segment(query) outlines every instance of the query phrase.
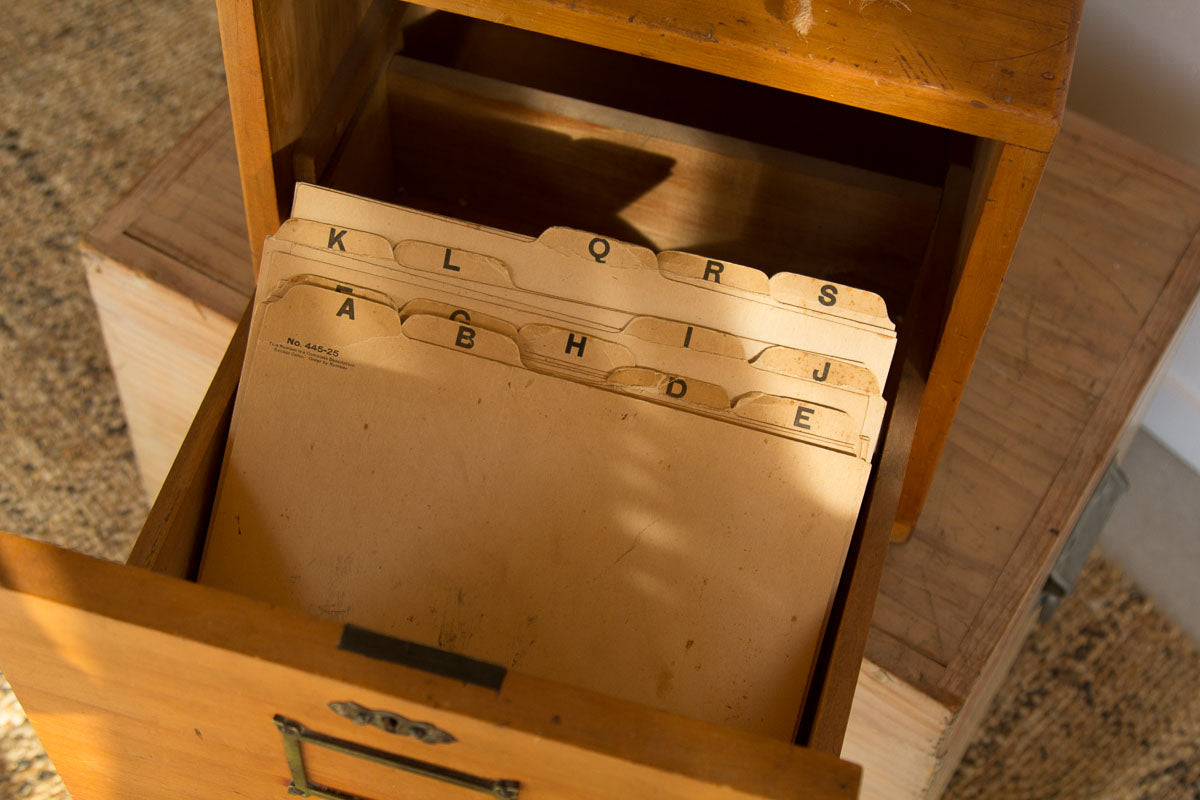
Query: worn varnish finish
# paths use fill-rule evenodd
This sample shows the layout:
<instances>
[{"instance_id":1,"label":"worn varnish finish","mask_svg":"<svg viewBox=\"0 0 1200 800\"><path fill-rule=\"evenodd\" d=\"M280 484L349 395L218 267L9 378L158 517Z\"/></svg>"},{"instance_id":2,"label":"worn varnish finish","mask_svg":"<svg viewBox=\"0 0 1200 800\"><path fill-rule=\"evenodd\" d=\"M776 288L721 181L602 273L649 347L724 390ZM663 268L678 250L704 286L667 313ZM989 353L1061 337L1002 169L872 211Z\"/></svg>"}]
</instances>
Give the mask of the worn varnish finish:
<instances>
[{"instance_id":1,"label":"worn varnish finish","mask_svg":"<svg viewBox=\"0 0 1200 800\"><path fill-rule=\"evenodd\" d=\"M236 139L249 236L256 269L262 240L279 228L282 207L289 205L293 182L291 150L308 125L359 26L371 0L350 0L334 3L321 0L217 0L217 10ZM307 69L296 70L293 58L302 51Z\"/></svg>"},{"instance_id":2,"label":"worn varnish finish","mask_svg":"<svg viewBox=\"0 0 1200 800\"><path fill-rule=\"evenodd\" d=\"M901 541L908 537L922 510L938 463L1004 278L1003 266L1009 263L1041 177L1047 154L1021 147L990 142L985 147L977 174L981 180L969 207L963 243L964 252L956 266L950 305L929 374L898 509L895 537Z\"/></svg>"},{"instance_id":3,"label":"worn varnish finish","mask_svg":"<svg viewBox=\"0 0 1200 800\"><path fill-rule=\"evenodd\" d=\"M248 337L251 308L249 303L216 370L212 381L180 447L126 563L133 566L191 580L198 571L214 495L218 484L225 442L231 422L232 408L229 401L236 393Z\"/></svg>"},{"instance_id":4,"label":"worn varnish finish","mask_svg":"<svg viewBox=\"0 0 1200 800\"><path fill-rule=\"evenodd\" d=\"M1200 225L1200 172L1159 155L1085 119L1068 117L1002 290L933 484L926 509L908 543L891 547L867 649L868 657L956 708L974 691L981 671L1030 602L1081 505L1087 497L1157 361L1196 294L1198 265L1190 248Z\"/></svg>"},{"instance_id":5,"label":"worn varnish finish","mask_svg":"<svg viewBox=\"0 0 1200 800\"><path fill-rule=\"evenodd\" d=\"M501 0L484 4L467 0L432 0L424 5L716 73L1045 151L1052 143L1064 105L1082 2L1078 0L985 0L969 3L927 0L909 10L883 2L861 10L856 2L834 2L816 7L817 22L807 37L799 37L782 18L782 0L759 0L731 3L714 0L667 0L651 3L634 0Z\"/></svg>"},{"instance_id":6,"label":"worn varnish finish","mask_svg":"<svg viewBox=\"0 0 1200 800\"><path fill-rule=\"evenodd\" d=\"M399 133L392 156L395 173L393 202L531 236L557 224L593 231L660 250L677 249L754 266L769 272L793 270L881 293L894 317L905 309L936 212L938 193L935 187L581 102L499 81L466 80L464 74L397 57L388 76L391 128Z\"/></svg>"},{"instance_id":7,"label":"worn varnish finish","mask_svg":"<svg viewBox=\"0 0 1200 800\"><path fill-rule=\"evenodd\" d=\"M919 410L921 392L925 384L910 362L904 361L896 381L896 390L888 424L889 437L882 450L872 490L872 505L848 556L856 564L853 572L844 582L845 600L837 607L840 614L839 626L828 654L824 678L810 727L809 745L829 752L841 752L860 675L858 669L862 667L869 631L865 625L847 624L843 620L869 620L873 612L886 558L888 540L891 534L907 456L906 445L910 441Z\"/></svg>"},{"instance_id":8,"label":"worn varnish finish","mask_svg":"<svg viewBox=\"0 0 1200 800\"><path fill-rule=\"evenodd\" d=\"M83 247L122 265L136 265L138 273L229 319L237 319L245 305L248 289L252 290L253 280L244 267L250 252L234 143L229 105L221 103L164 157L143 180L83 236Z\"/></svg>"},{"instance_id":9,"label":"worn varnish finish","mask_svg":"<svg viewBox=\"0 0 1200 800\"><path fill-rule=\"evenodd\" d=\"M900 680L870 661L864 660L858 678L854 701L841 754L844 759L863 766L862 800L914 800L924 797L937 768L941 744L953 717L950 711L912 686Z\"/></svg>"},{"instance_id":10,"label":"worn varnish finish","mask_svg":"<svg viewBox=\"0 0 1200 800\"><path fill-rule=\"evenodd\" d=\"M228 105L222 103L165 157L143 181L82 238L83 264L130 431L130 436L148 499L155 496L210 382L213 370L226 348L236 320L253 288L247 265L250 257Z\"/></svg>"},{"instance_id":11,"label":"worn varnish finish","mask_svg":"<svg viewBox=\"0 0 1200 800\"><path fill-rule=\"evenodd\" d=\"M486 777L521 780L521 798L701 797L724 798L848 798L856 795L859 769L832 757L509 673L499 692L336 649L342 627L167 576L102 561L7 534L0 534L0 636L5 641L4 668L49 751L73 756L56 762L73 794L91 798L285 797L289 776L272 716L281 713L320 732ZM378 798L472 796L431 780L389 770L372 770L350 758L312 758L313 778L335 787ZM456 744L430 746L334 716L325 704L346 699L434 724L458 738Z\"/></svg>"},{"instance_id":12,"label":"worn varnish finish","mask_svg":"<svg viewBox=\"0 0 1200 800\"><path fill-rule=\"evenodd\" d=\"M344 149L353 143L340 141L344 133L354 124L364 98L374 85L401 42L401 23L408 6L393 0L374 0L363 16L362 22L329 84L323 87L318 105L313 111L304 132L296 142L293 153L293 173L296 181L321 183L338 146ZM385 126L380 133L390 139L389 132Z\"/></svg>"}]
</instances>

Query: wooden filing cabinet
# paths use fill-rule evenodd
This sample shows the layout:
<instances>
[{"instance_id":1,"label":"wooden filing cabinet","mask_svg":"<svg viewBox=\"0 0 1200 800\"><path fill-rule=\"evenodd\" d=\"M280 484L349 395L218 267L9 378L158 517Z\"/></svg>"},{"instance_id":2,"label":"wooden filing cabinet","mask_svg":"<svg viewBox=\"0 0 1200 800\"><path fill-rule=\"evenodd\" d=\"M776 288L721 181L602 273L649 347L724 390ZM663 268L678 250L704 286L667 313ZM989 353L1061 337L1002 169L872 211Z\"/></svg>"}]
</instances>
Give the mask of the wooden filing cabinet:
<instances>
[{"instance_id":1,"label":"wooden filing cabinet","mask_svg":"<svg viewBox=\"0 0 1200 800\"><path fill-rule=\"evenodd\" d=\"M888 539L914 521L1060 118L1080 3L1028 4L1018 23L1007 2L968 12L941 1L915 11L831 7L807 39L797 39L768 4L578 2L434 3L444 13L415 20L392 3L218 3L251 244L255 252L286 214L292 181L301 178L443 211L458 201L462 215L515 228L539 224L546 209L474 187L467 199L435 191L436 176L418 174L428 152L465 145L397 124L397 80L389 58L402 37L405 53L451 70L582 99L621 110L751 143L747 163L766 153L815 159L801 168L835 189L799 209L800 229L827 262L797 265L882 291L900 324L901 346L887 393L893 411L800 728L797 748L511 674L497 691L390 651L386 643L357 641L341 628L192 583L217 473L244 339L236 337L129 560L132 570L7 537L0 541L0 597L9 634L22 640L3 663L69 786L84 796L264 796L286 792L290 775L277 716L346 742L491 780L519 781L522 796L854 796L857 768L837 760ZM627 196L565 222L619 236L629 227L662 247L719 245L726 258L778 268L790 264L789 234L772 228L741 240L687 241L686 206L641 208ZM449 797L474 791L310 744L307 770L329 785L368 798L399 796ZM372 725L357 726L326 706L349 701L451 732L457 743L437 746ZM785 216L769 182L753 192L750 218ZM850 198L890 194L893 201L854 213ZM861 253L872 247L890 255L874 264ZM896 233L924 226L914 243ZM504 797L503 782L486 790Z\"/></svg>"}]
</instances>

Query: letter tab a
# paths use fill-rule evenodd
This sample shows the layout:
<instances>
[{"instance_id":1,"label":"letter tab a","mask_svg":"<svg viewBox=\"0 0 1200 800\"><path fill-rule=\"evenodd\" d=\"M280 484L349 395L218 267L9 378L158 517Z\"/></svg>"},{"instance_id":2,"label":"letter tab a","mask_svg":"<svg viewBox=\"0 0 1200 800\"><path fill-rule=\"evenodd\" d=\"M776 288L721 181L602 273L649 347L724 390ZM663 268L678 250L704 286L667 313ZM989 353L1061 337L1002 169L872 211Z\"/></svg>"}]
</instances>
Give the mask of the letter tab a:
<instances>
[{"instance_id":1,"label":"letter tab a","mask_svg":"<svg viewBox=\"0 0 1200 800\"><path fill-rule=\"evenodd\" d=\"M360 300L365 300L394 308L394 303L388 295L380 291L334 280L317 275L309 274L301 274L288 279L270 296L274 297L279 296L286 292L290 287L303 284L321 288L345 296L349 295Z\"/></svg>"}]
</instances>

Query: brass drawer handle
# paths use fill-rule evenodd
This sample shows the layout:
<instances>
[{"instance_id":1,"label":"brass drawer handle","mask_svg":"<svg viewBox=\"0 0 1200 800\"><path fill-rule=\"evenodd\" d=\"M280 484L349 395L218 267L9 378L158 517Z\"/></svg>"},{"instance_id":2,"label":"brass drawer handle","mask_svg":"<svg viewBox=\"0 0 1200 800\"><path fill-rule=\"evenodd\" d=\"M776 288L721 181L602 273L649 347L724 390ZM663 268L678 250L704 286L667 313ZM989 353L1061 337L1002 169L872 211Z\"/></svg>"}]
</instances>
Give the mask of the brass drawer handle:
<instances>
[{"instance_id":1,"label":"brass drawer handle","mask_svg":"<svg viewBox=\"0 0 1200 800\"><path fill-rule=\"evenodd\" d=\"M362 797L319 785L308 780L300 743L318 746L334 751L483 793L504 800L518 800L520 789L520 781L488 779L429 763L328 736L308 729L299 723L276 714L273 721L282 734L286 759L293 778L288 793L305 797L315 797L324 800L367 800Z\"/></svg>"},{"instance_id":2,"label":"brass drawer handle","mask_svg":"<svg viewBox=\"0 0 1200 800\"><path fill-rule=\"evenodd\" d=\"M457 742L455 737L431 723L414 721L393 712L369 709L352 701L330 702L329 709L359 725L371 725L389 733L405 736L410 736L426 744L445 744Z\"/></svg>"}]
</instances>

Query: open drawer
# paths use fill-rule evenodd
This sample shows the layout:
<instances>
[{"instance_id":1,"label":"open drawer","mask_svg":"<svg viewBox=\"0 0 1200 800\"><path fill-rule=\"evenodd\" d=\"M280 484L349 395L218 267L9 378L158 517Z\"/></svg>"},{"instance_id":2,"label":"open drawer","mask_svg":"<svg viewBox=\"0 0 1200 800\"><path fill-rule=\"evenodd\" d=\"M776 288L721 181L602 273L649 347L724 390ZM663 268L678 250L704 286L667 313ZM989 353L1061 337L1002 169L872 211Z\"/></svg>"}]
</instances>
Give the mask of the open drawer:
<instances>
[{"instance_id":1,"label":"open drawer","mask_svg":"<svg viewBox=\"0 0 1200 800\"><path fill-rule=\"evenodd\" d=\"M675 716L422 648L329 621L318 620L193 583L219 470L245 341L244 323L235 337L126 566L113 564L6 534L0 536L0 622L6 672L68 787L78 796L97 798L273 797L292 792L332 798L469 797L483 793L498 797L856 797L860 770L831 755Z\"/></svg>"},{"instance_id":2,"label":"open drawer","mask_svg":"<svg viewBox=\"0 0 1200 800\"><path fill-rule=\"evenodd\" d=\"M798 746L672 715L514 672L491 671L457 658L195 584L246 342L244 323L231 345L125 567L7 536L0 538L0 613L6 642L2 664L70 790L85 797L272 797L289 790L339 798L498 796L599 797L627 796L857 797L859 769L836 758L857 673L882 544L887 540L922 383L914 369L897 367L886 389L891 415L801 721ZM567 221L608 231L621 219L635 233L671 243L724 232L751 219L721 192L683 205L696 180L757 178L798 196L862 212L838 234L825 235L825 248L841 266L861 263L862 231L891 242L893 280L879 285L904 308L935 218L938 189L913 180L797 155L727 137L704 139L696 129L574 103L545 92L520 93L508 82L463 83L465 74L443 66L397 59L374 85L387 116L361 115L345 134L348 142L376 134L379 123L407 133L411 148L386 155L406 177L404 199L433 211L452 206L514 228L533 231L545 213L587 214ZM624 166L607 174L624 187L648 163L656 185L619 217L610 198L569 204L553 192L573 190L562 174L512 170L530 204L510 204L487 194L488 182L472 180L486 154L519 163L536 148L553 150L569 176L596 164L596 153ZM725 242L726 258L770 241L769 258L782 267L795 243L815 236L820 220ZM330 157L335 186L374 177L353 149ZM422 159L439 152L464 154L454 168L422 173ZM471 129L475 152L448 137ZM771 224L780 215L765 212L751 221ZM451 170L455 192L439 194ZM701 209L698 220L670 208Z\"/></svg>"},{"instance_id":3,"label":"open drawer","mask_svg":"<svg viewBox=\"0 0 1200 800\"><path fill-rule=\"evenodd\" d=\"M661 250L677 249L773 271L795 271L880 293L900 330L900 352L883 395L896 416L884 433L879 484L862 516L823 650L797 729L797 741L836 753L840 746L896 503L896 487L910 449L914 405L923 397L926 360L937 329L974 167L987 162L986 149L954 132L447 13L418 14L404 26L374 4L301 136L274 156L279 215L291 215L292 178L534 237L559 224ZM848 146L845 138L861 128L880 140L874 147ZM770 124L780 119L805 121L799 133ZM688 98L708 98L701 108Z\"/></svg>"},{"instance_id":4,"label":"open drawer","mask_svg":"<svg viewBox=\"0 0 1200 800\"><path fill-rule=\"evenodd\" d=\"M0 537L0 627L7 644L1 662L70 790L85 797L273 797L288 791L343 798L496 796L595 797L631 796L853 797L859 770L837 759L919 416L949 427L937 404L952 411L1045 155L1004 142L995 127L958 131L867 111L442 13L403 23L404 10L390 2L283 4L226 1L219 4L253 251L287 213L293 180L300 179L524 233L564 224L661 248L680 248L772 270L793 269L880 292L899 325L899 347L884 394L889 406L875 465L793 744L666 714L513 672L500 676L439 652L411 647L195 584L245 341L244 329L235 338L126 566L113 565L9 536ZM403 32L403 58L391 57Z\"/></svg>"}]
</instances>

